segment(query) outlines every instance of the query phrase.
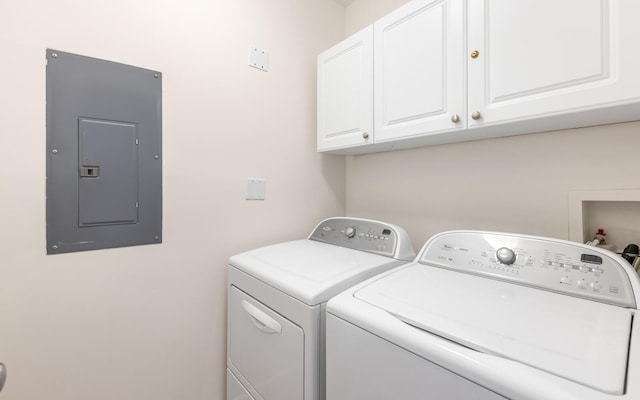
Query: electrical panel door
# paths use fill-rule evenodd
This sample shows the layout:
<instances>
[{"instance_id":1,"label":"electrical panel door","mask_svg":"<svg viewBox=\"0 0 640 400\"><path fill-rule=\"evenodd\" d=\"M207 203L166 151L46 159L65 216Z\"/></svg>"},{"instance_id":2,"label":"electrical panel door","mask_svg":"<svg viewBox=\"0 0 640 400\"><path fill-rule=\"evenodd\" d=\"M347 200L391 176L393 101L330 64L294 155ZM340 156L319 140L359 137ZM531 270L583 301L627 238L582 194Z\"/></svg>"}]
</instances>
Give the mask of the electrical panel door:
<instances>
[{"instance_id":1,"label":"electrical panel door","mask_svg":"<svg viewBox=\"0 0 640 400\"><path fill-rule=\"evenodd\" d=\"M47 250L49 254L156 243L160 243L162 239L161 95L161 76L159 72L103 60L47 49Z\"/></svg>"}]
</instances>

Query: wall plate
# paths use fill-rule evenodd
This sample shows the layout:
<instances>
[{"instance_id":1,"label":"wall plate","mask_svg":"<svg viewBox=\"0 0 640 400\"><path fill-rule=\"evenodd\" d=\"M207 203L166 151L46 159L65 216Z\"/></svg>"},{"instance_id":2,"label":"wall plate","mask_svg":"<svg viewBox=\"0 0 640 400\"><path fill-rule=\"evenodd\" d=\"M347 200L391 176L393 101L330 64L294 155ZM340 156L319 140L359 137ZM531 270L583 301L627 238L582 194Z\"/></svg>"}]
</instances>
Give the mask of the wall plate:
<instances>
[{"instance_id":1,"label":"wall plate","mask_svg":"<svg viewBox=\"0 0 640 400\"><path fill-rule=\"evenodd\" d=\"M268 66L269 58L267 50L262 50L254 47L250 49L249 66L265 71L268 71Z\"/></svg>"},{"instance_id":2,"label":"wall plate","mask_svg":"<svg viewBox=\"0 0 640 400\"><path fill-rule=\"evenodd\" d=\"M249 178L247 182L247 186L246 199L249 200L265 200L265 180L257 178Z\"/></svg>"}]
</instances>

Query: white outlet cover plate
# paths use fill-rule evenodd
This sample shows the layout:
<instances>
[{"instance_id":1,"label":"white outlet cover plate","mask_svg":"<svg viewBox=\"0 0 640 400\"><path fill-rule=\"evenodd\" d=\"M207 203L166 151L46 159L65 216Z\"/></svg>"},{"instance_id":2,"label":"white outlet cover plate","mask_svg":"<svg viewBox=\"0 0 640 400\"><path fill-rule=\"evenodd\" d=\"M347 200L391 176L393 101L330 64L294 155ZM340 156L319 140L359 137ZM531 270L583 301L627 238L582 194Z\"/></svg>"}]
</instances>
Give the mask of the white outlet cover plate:
<instances>
[{"instance_id":1,"label":"white outlet cover plate","mask_svg":"<svg viewBox=\"0 0 640 400\"><path fill-rule=\"evenodd\" d=\"M250 50L249 62L249 66L265 71L268 71L268 51L264 50L253 47Z\"/></svg>"},{"instance_id":2,"label":"white outlet cover plate","mask_svg":"<svg viewBox=\"0 0 640 400\"><path fill-rule=\"evenodd\" d=\"M246 197L247 200L265 200L265 180L258 178L249 178L247 182L247 186Z\"/></svg>"}]
</instances>

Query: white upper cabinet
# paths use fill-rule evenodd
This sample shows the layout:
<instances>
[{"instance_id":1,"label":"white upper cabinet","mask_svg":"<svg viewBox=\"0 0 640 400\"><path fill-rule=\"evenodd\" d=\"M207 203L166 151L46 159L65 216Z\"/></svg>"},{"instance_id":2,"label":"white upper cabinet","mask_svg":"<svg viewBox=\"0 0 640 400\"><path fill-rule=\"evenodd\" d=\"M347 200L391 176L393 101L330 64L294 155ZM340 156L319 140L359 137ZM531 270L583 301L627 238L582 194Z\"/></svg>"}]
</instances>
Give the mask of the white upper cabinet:
<instances>
[{"instance_id":1,"label":"white upper cabinet","mask_svg":"<svg viewBox=\"0 0 640 400\"><path fill-rule=\"evenodd\" d=\"M318 151L323 151L363 145L373 142L373 27L369 27L352 36L318 56L317 85L318 92L317 101L317 118L318 140L317 145Z\"/></svg>"},{"instance_id":2,"label":"white upper cabinet","mask_svg":"<svg viewBox=\"0 0 640 400\"><path fill-rule=\"evenodd\" d=\"M322 54L318 64L318 150L346 154L356 154L636 120L640 118L640 0L413 0L376 22L369 28Z\"/></svg>"},{"instance_id":3,"label":"white upper cabinet","mask_svg":"<svg viewBox=\"0 0 640 400\"><path fill-rule=\"evenodd\" d=\"M640 37L640 2L633 0L474 0L468 2L469 11L468 52L468 92L469 116L475 112L477 119L469 119L469 128L538 119L538 124L521 125L525 130L552 129L616 121L614 112L610 121L604 112L576 116L574 112L598 109L640 99L640 59L637 48ZM543 117L563 115L567 118L543 119ZM470 56L476 50L477 57Z\"/></svg>"},{"instance_id":4,"label":"white upper cabinet","mask_svg":"<svg viewBox=\"0 0 640 400\"><path fill-rule=\"evenodd\" d=\"M464 17L463 0L420 0L413 1L378 21L374 25L374 127L376 143L422 135L429 133L443 132L465 128L466 101L465 96Z\"/></svg>"}]
</instances>

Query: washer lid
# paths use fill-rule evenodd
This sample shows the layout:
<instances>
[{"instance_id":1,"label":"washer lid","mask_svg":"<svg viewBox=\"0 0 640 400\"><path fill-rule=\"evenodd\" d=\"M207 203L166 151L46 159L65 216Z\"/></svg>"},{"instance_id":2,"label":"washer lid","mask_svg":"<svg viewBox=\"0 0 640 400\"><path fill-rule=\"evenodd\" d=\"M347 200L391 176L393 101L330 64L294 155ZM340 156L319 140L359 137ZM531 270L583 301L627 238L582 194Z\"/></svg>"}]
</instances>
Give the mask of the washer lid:
<instances>
[{"instance_id":1,"label":"washer lid","mask_svg":"<svg viewBox=\"0 0 640 400\"><path fill-rule=\"evenodd\" d=\"M233 256L228 260L230 265L309 305L316 305L324 302L344 290L374 275L406 262L389 257L306 239L276 244L256 249Z\"/></svg>"},{"instance_id":2,"label":"washer lid","mask_svg":"<svg viewBox=\"0 0 640 400\"><path fill-rule=\"evenodd\" d=\"M490 353L528 365L607 393L623 394L624 390L632 314L628 309L523 286L419 264L412 264L373 282L355 293L356 298L387 311L406 323L478 351Z\"/></svg>"}]
</instances>

